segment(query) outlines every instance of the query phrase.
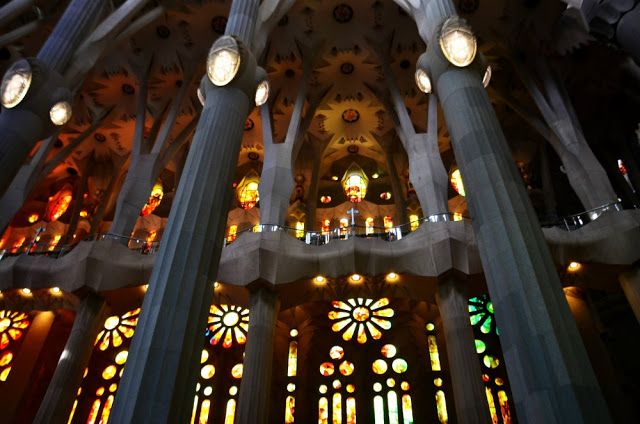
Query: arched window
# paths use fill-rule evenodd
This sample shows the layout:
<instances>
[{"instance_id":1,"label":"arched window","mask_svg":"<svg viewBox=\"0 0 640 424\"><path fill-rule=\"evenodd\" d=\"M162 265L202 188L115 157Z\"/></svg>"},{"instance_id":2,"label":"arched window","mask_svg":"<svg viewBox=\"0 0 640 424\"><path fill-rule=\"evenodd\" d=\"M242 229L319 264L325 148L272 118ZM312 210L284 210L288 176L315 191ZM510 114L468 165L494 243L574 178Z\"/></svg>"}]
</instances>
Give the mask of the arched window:
<instances>
[{"instance_id":1,"label":"arched window","mask_svg":"<svg viewBox=\"0 0 640 424\"><path fill-rule=\"evenodd\" d=\"M318 390L320 395L318 402L318 424L325 424L330 422L333 424L355 424L357 414L354 393L356 389L353 379L353 374L355 370L355 365L345 357L345 352L342 346L337 345L332 347L329 351L327 360L320 365L319 372L325 378L325 382L319 386Z\"/></svg>"},{"instance_id":2,"label":"arched window","mask_svg":"<svg viewBox=\"0 0 640 424\"><path fill-rule=\"evenodd\" d=\"M0 310L0 382L6 382L13 367L15 357L24 335L28 329L31 323L30 316L22 312L6 310Z\"/></svg>"}]
</instances>

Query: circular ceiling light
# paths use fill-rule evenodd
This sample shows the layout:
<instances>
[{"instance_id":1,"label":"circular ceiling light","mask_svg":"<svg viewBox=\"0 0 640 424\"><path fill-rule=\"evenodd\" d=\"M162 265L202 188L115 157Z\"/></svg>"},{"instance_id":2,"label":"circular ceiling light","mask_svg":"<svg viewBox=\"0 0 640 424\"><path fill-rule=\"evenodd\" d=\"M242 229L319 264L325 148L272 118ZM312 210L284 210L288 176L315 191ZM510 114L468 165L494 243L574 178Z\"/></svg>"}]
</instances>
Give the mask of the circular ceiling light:
<instances>
[{"instance_id":1,"label":"circular ceiling light","mask_svg":"<svg viewBox=\"0 0 640 424\"><path fill-rule=\"evenodd\" d=\"M483 85L485 88L488 87L489 84L492 76L492 70L491 66L487 66L487 67L483 76L483 80L482 81Z\"/></svg>"},{"instance_id":2,"label":"circular ceiling light","mask_svg":"<svg viewBox=\"0 0 640 424\"><path fill-rule=\"evenodd\" d=\"M231 82L235 77L240 67L241 61L240 48L236 39L231 36L222 36L214 43L209 53L207 60L207 74L211 82L217 86L224 86Z\"/></svg>"},{"instance_id":3,"label":"circular ceiling light","mask_svg":"<svg viewBox=\"0 0 640 424\"><path fill-rule=\"evenodd\" d=\"M68 122L71 117L72 113L72 109L70 104L66 101L61 101L54 104L51 108L49 113L52 123L58 126L64 125Z\"/></svg>"},{"instance_id":4,"label":"circular ceiling light","mask_svg":"<svg viewBox=\"0 0 640 424\"><path fill-rule=\"evenodd\" d=\"M475 57L477 49L477 40L470 27L464 20L457 16L452 16L445 21L440 32L439 42L441 50L449 62L458 67L464 67L472 63Z\"/></svg>"},{"instance_id":5,"label":"circular ceiling light","mask_svg":"<svg viewBox=\"0 0 640 424\"><path fill-rule=\"evenodd\" d=\"M32 78L32 74L31 67L26 60L20 60L12 65L5 74L2 80L2 84L0 90L1 103L6 108L12 108L18 105L23 100L27 93L31 84Z\"/></svg>"},{"instance_id":6,"label":"circular ceiling light","mask_svg":"<svg viewBox=\"0 0 640 424\"><path fill-rule=\"evenodd\" d=\"M269 96L270 86L268 80L264 80L258 84L255 95L255 102L256 106L261 106L267 102Z\"/></svg>"},{"instance_id":7,"label":"circular ceiling light","mask_svg":"<svg viewBox=\"0 0 640 424\"><path fill-rule=\"evenodd\" d=\"M432 92L432 85L429 77L425 70L421 69L417 69L415 73L415 82L418 87L423 93L428 94Z\"/></svg>"}]
</instances>

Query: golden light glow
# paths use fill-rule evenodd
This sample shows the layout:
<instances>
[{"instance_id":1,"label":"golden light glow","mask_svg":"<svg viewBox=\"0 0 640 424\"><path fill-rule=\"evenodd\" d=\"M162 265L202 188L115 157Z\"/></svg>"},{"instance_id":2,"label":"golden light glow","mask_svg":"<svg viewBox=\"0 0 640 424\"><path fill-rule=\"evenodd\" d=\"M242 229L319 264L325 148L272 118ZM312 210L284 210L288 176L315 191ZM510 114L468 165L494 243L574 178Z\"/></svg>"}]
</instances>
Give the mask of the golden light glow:
<instances>
[{"instance_id":1,"label":"golden light glow","mask_svg":"<svg viewBox=\"0 0 640 424\"><path fill-rule=\"evenodd\" d=\"M50 290L52 294L56 294L56 295L61 293L61 289L58 287L52 287L54 288L50 288L52 289Z\"/></svg>"},{"instance_id":2,"label":"golden light glow","mask_svg":"<svg viewBox=\"0 0 640 424\"><path fill-rule=\"evenodd\" d=\"M456 168L451 174L450 181L452 185L452 186L457 193L464 197L466 195L465 192L463 181L461 175L460 170Z\"/></svg>"},{"instance_id":3,"label":"golden light glow","mask_svg":"<svg viewBox=\"0 0 640 424\"><path fill-rule=\"evenodd\" d=\"M252 170L242 179L236 188L236 196L240 206L241 207L246 210L253 208L259 201L259 176L256 172Z\"/></svg>"},{"instance_id":4,"label":"golden light glow","mask_svg":"<svg viewBox=\"0 0 640 424\"><path fill-rule=\"evenodd\" d=\"M0 93L2 105L6 108L12 108L18 105L24 98L28 92L32 79L32 73L31 68L27 60L21 60L16 62L8 69L3 78Z\"/></svg>"},{"instance_id":5,"label":"golden light glow","mask_svg":"<svg viewBox=\"0 0 640 424\"><path fill-rule=\"evenodd\" d=\"M302 238L306 235L305 234L304 230L305 226L304 222L298 221L295 225L295 237L298 238Z\"/></svg>"},{"instance_id":6,"label":"golden light glow","mask_svg":"<svg viewBox=\"0 0 640 424\"><path fill-rule=\"evenodd\" d=\"M215 41L208 55L207 62L207 74L211 82L217 86L225 86L233 80L239 70L241 62L240 50L237 42L232 36L222 36Z\"/></svg>"},{"instance_id":7,"label":"golden light glow","mask_svg":"<svg viewBox=\"0 0 640 424\"><path fill-rule=\"evenodd\" d=\"M571 262L570 262L567 268L568 271L571 272L575 272L579 271L582 267L582 264L578 262L573 261Z\"/></svg>"},{"instance_id":8,"label":"golden light glow","mask_svg":"<svg viewBox=\"0 0 640 424\"><path fill-rule=\"evenodd\" d=\"M314 282L317 284L324 284L326 282L326 278L324 276L320 275L319 275L314 278Z\"/></svg>"},{"instance_id":9,"label":"golden light glow","mask_svg":"<svg viewBox=\"0 0 640 424\"><path fill-rule=\"evenodd\" d=\"M418 87L423 93L428 94L432 92L432 85L429 77L425 70L421 69L416 69L415 76L415 82Z\"/></svg>"},{"instance_id":10,"label":"golden light glow","mask_svg":"<svg viewBox=\"0 0 640 424\"><path fill-rule=\"evenodd\" d=\"M369 180L361 167L354 162L349 167L345 173L341 181L343 189L350 202L355 203L359 203L365 198Z\"/></svg>"},{"instance_id":11,"label":"golden light glow","mask_svg":"<svg viewBox=\"0 0 640 424\"><path fill-rule=\"evenodd\" d=\"M255 100L256 106L262 106L268 99L270 90L270 86L268 80L264 80L258 84L255 95Z\"/></svg>"},{"instance_id":12,"label":"golden light glow","mask_svg":"<svg viewBox=\"0 0 640 424\"><path fill-rule=\"evenodd\" d=\"M235 340L239 344L245 344L248 330L249 314L249 310L235 305L227 305L223 304L218 306L211 304L206 335L210 338L209 343L216 346L221 340L223 348L230 348Z\"/></svg>"},{"instance_id":13,"label":"golden light glow","mask_svg":"<svg viewBox=\"0 0 640 424\"><path fill-rule=\"evenodd\" d=\"M298 335L298 330L296 329L291 329L289 334L290 334L291 337L297 337Z\"/></svg>"},{"instance_id":14,"label":"golden light glow","mask_svg":"<svg viewBox=\"0 0 640 424\"><path fill-rule=\"evenodd\" d=\"M32 224L38 221L39 218L39 214L35 213L32 214L28 216L28 222Z\"/></svg>"},{"instance_id":15,"label":"golden light glow","mask_svg":"<svg viewBox=\"0 0 640 424\"><path fill-rule=\"evenodd\" d=\"M111 316L106 319L102 329L96 339L95 343L101 351L104 351L111 346L118 347L122 345L125 339L129 339L132 338L137 324L140 312L140 308L136 308L120 316Z\"/></svg>"},{"instance_id":16,"label":"golden light glow","mask_svg":"<svg viewBox=\"0 0 640 424\"><path fill-rule=\"evenodd\" d=\"M449 62L458 67L465 67L472 63L476 55L477 47L477 42L476 38L469 27L464 20L457 16L452 16L445 21L440 32L439 43L442 52Z\"/></svg>"},{"instance_id":17,"label":"golden light glow","mask_svg":"<svg viewBox=\"0 0 640 424\"><path fill-rule=\"evenodd\" d=\"M395 272L391 272L387 274L386 279L386 280L390 282L394 282L398 280L399 276Z\"/></svg>"},{"instance_id":18,"label":"golden light glow","mask_svg":"<svg viewBox=\"0 0 640 424\"><path fill-rule=\"evenodd\" d=\"M140 216L147 216L151 214L160 204L164 194L162 184L158 181L153 187L147 202L143 207L140 213Z\"/></svg>"},{"instance_id":19,"label":"golden light glow","mask_svg":"<svg viewBox=\"0 0 640 424\"><path fill-rule=\"evenodd\" d=\"M361 281L362 280L362 276L358 274L353 274L350 276L350 280L357 283Z\"/></svg>"},{"instance_id":20,"label":"golden light glow","mask_svg":"<svg viewBox=\"0 0 640 424\"><path fill-rule=\"evenodd\" d=\"M79 215L81 218L85 218L88 217L88 211L86 210L81 210L79 214Z\"/></svg>"},{"instance_id":21,"label":"golden light glow","mask_svg":"<svg viewBox=\"0 0 640 424\"><path fill-rule=\"evenodd\" d=\"M72 186L69 184L65 184L62 189L48 199L48 202L45 211L44 220L48 222L53 222L60 218L67 210L72 200L73 195Z\"/></svg>"},{"instance_id":22,"label":"golden light glow","mask_svg":"<svg viewBox=\"0 0 640 424\"><path fill-rule=\"evenodd\" d=\"M32 291L28 288L23 288L21 291L23 295L31 295L32 293Z\"/></svg>"},{"instance_id":23,"label":"golden light glow","mask_svg":"<svg viewBox=\"0 0 640 424\"><path fill-rule=\"evenodd\" d=\"M54 104L51 108L49 113L51 122L55 125L60 126L66 124L70 120L72 113L72 109L70 104L66 101L61 101Z\"/></svg>"},{"instance_id":24,"label":"golden light glow","mask_svg":"<svg viewBox=\"0 0 640 424\"><path fill-rule=\"evenodd\" d=\"M409 215L410 229L412 232L417 230L419 227L420 223L419 216L415 214Z\"/></svg>"}]
</instances>

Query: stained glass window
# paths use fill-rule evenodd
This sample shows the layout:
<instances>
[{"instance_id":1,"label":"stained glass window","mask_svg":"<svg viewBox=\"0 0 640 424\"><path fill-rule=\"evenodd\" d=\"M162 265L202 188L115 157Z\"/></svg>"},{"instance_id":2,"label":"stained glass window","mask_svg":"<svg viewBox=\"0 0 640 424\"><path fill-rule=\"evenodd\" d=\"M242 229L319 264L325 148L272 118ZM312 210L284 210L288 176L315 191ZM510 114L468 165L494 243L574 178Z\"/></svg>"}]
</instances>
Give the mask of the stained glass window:
<instances>
[{"instance_id":1,"label":"stained glass window","mask_svg":"<svg viewBox=\"0 0 640 424\"><path fill-rule=\"evenodd\" d=\"M6 310L0 310L0 382L6 382L12 369L15 357L17 355L19 344L31 323L30 318L26 313Z\"/></svg>"},{"instance_id":2,"label":"stained glass window","mask_svg":"<svg viewBox=\"0 0 640 424\"><path fill-rule=\"evenodd\" d=\"M289 334L290 336L288 357L287 364L287 375L289 382L287 386L287 390L288 394L285 400L285 424L290 424L295 422L295 392L296 386L294 382L297 375L298 343L297 339L298 333L297 329L291 329Z\"/></svg>"},{"instance_id":3,"label":"stained glass window","mask_svg":"<svg viewBox=\"0 0 640 424\"><path fill-rule=\"evenodd\" d=\"M333 346L328 352L329 360L321 364L320 369L320 374L324 377L331 377L330 384L322 384L319 388L319 392L321 396L318 403L318 423L328 423L330 415L332 424L356 424L356 398L350 395L354 393L356 389L355 384L351 382L355 368L354 363L345 358L345 351L343 347L339 346ZM334 390L329 399L325 396L328 391L328 386ZM344 389L349 395L342 395Z\"/></svg>"},{"instance_id":4,"label":"stained glass window","mask_svg":"<svg viewBox=\"0 0 640 424\"><path fill-rule=\"evenodd\" d=\"M448 415L446 403L446 396L443 390L442 391L443 384L441 364L440 364L437 340L435 333L436 326L432 323L427 323L426 325L429 356L431 369L437 377L433 379L434 385L437 389L435 397L436 409L439 422L442 424L448 423Z\"/></svg>"},{"instance_id":5,"label":"stained glass window","mask_svg":"<svg viewBox=\"0 0 640 424\"><path fill-rule=\"evenodd\" d=\"M393 309L387 307L390 299L382 298L374 302L374 299L352 298L345 302L341 301L332 301L333 310L329 312L328 317L335 322L332 326L333 332L343 332L342 336L345 341L351 341L355 334L358 343L363 344L367 342L368 338L367 334L376 341L382 337L382 330L389 330L391 327L391 323L387 318L393 317L394 313Z\"/></svg>"},{"instance_id":6,"label":"stained glass window","mask_svg":"<svg viewBox=\"0 0 640 424\"><path fill-rule=\"evenodd\" d=\"M385 407L389 423L399 424L401 418L404 424L413 423L413 414L410 395L409 396L410 384L406 381L402 381L403 375L408 370L408 363L402 358L396 357L398 350L395 345L389 344L381 346L380 353L386 359L377 359L372 362L372 369L375 374L380 376L387 375L385 385L391 389L396 387L396 378L401 381L400 385L402 404L400 406L398 395L395 390L389 390L386 395L386 406L384 397L378 395L374 399L374 411L375 423L379 422L384 423ZM373 389L374 393L380 393L383 386L380 380L374 380ZM392 364L389 371L388 360Z\"/></svg>"},{"instance_id":7,"label":"stained glass window","mask_svg":"<svg viewBox=\"0 0 640 424\"><path fill-rule=\"evenodd\" d=\"M210 345L217 345L222 339L222 345L225 349L231 347L234 341L239 344L246 344L246 335L248 331L249 314L249 310L239 306L222 304L221 306L211 305L208 321L208 325L205 336L210 336Z\"/></svg>"}]
</instances>

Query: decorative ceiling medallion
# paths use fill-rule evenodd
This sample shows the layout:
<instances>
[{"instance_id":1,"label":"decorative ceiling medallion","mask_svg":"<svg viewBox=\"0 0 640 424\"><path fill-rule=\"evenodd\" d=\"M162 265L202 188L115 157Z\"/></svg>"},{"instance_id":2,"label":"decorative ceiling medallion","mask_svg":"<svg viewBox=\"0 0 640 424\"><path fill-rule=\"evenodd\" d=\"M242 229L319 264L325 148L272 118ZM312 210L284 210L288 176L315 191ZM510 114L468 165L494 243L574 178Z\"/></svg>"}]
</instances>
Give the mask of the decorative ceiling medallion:
<instances>
[{"instance_id":1,"label":"decorative ceiling medallion","mask_svg":"<svg viewBox=\"0 0 640 424\"><path fill-rule=\"evenodd\" d=\"M249 159L254 161L259 159L259 154L255 152L250 152L249 151L248 156Z\"/></svg>"},{"instance_id":2,"label":"decorative ceiling medallion","mask_svg":"<svg viewBox=\"0 0 640 424\"><path fill-rule=\"evenodd\" d=\"M343 111L342 116L343 121L347 122L348 123L353 123L357 122L360 118L360 113L355 109L350 108Z\"/></svg>"},{"instance_id":3,"label":"decorative ceiling medallion","mask_svg":"<svg viewBox=\"0 0 640 424\"><path fill-rule=\"evenodd\" d=\"M227 18L223 16L215 16L211 21L211 27L213 31L221 35L225 33L226 26L227 22Z\"/></svg>"},{"instance_id":4,"label":"decorative ceiling medallion","mask_svg":"<svg viewBox=\"0 0 640 424\"><path fill-rule=\"evenodd\" d=\"M333 10L333 16L336 21L340 23L347 23L352 20L353 15L353 11L352 7L346 4L338 4Z\"/></svg>"},{"instance_id":5,"label":"decorative ceiling medallion","mask_svg":"<svg viewBox=\"0 0 640 424\"><path fill-rule=\"evenodd\" d=\"M247 118L247 119L245 122L244 130L247 131L249 131L253 129L255 125L252 119L251 118Z\"/></svg>"},{"instance_id":6,"label":"decorative ceiling medallion","mask_svg":"<svg viewBox=\"0 0 640 424\"><path fill-rule=\"evenodd\" d=\"M171 33L169 28L167 26L163 25L160 25L156 27L156 32L159 38L165 39L169 38L170 34Z\"/></svg>"},{"instance_id":7,"label":"decorative ceiling medallion","mask_svg":"<svg viewBox=\"0 0 640 424\"><path fill-rule=\"evenodd\" d=\"M359 150L358 146L352 144L347 147L347 151L352 154L357 154Z\"/></svg>"},{"instance_id":8,"label":"decorative ceiling medallion","mask_svg":"<svg viewBox=\"0 0 640 424\"><path fill-rule=\"evenodd\" d=\"M354 66L353 64L349 62L345 62L340 66L340 70L342 74L348 75L354 72Z\"/></svg>"}]
</instances>

